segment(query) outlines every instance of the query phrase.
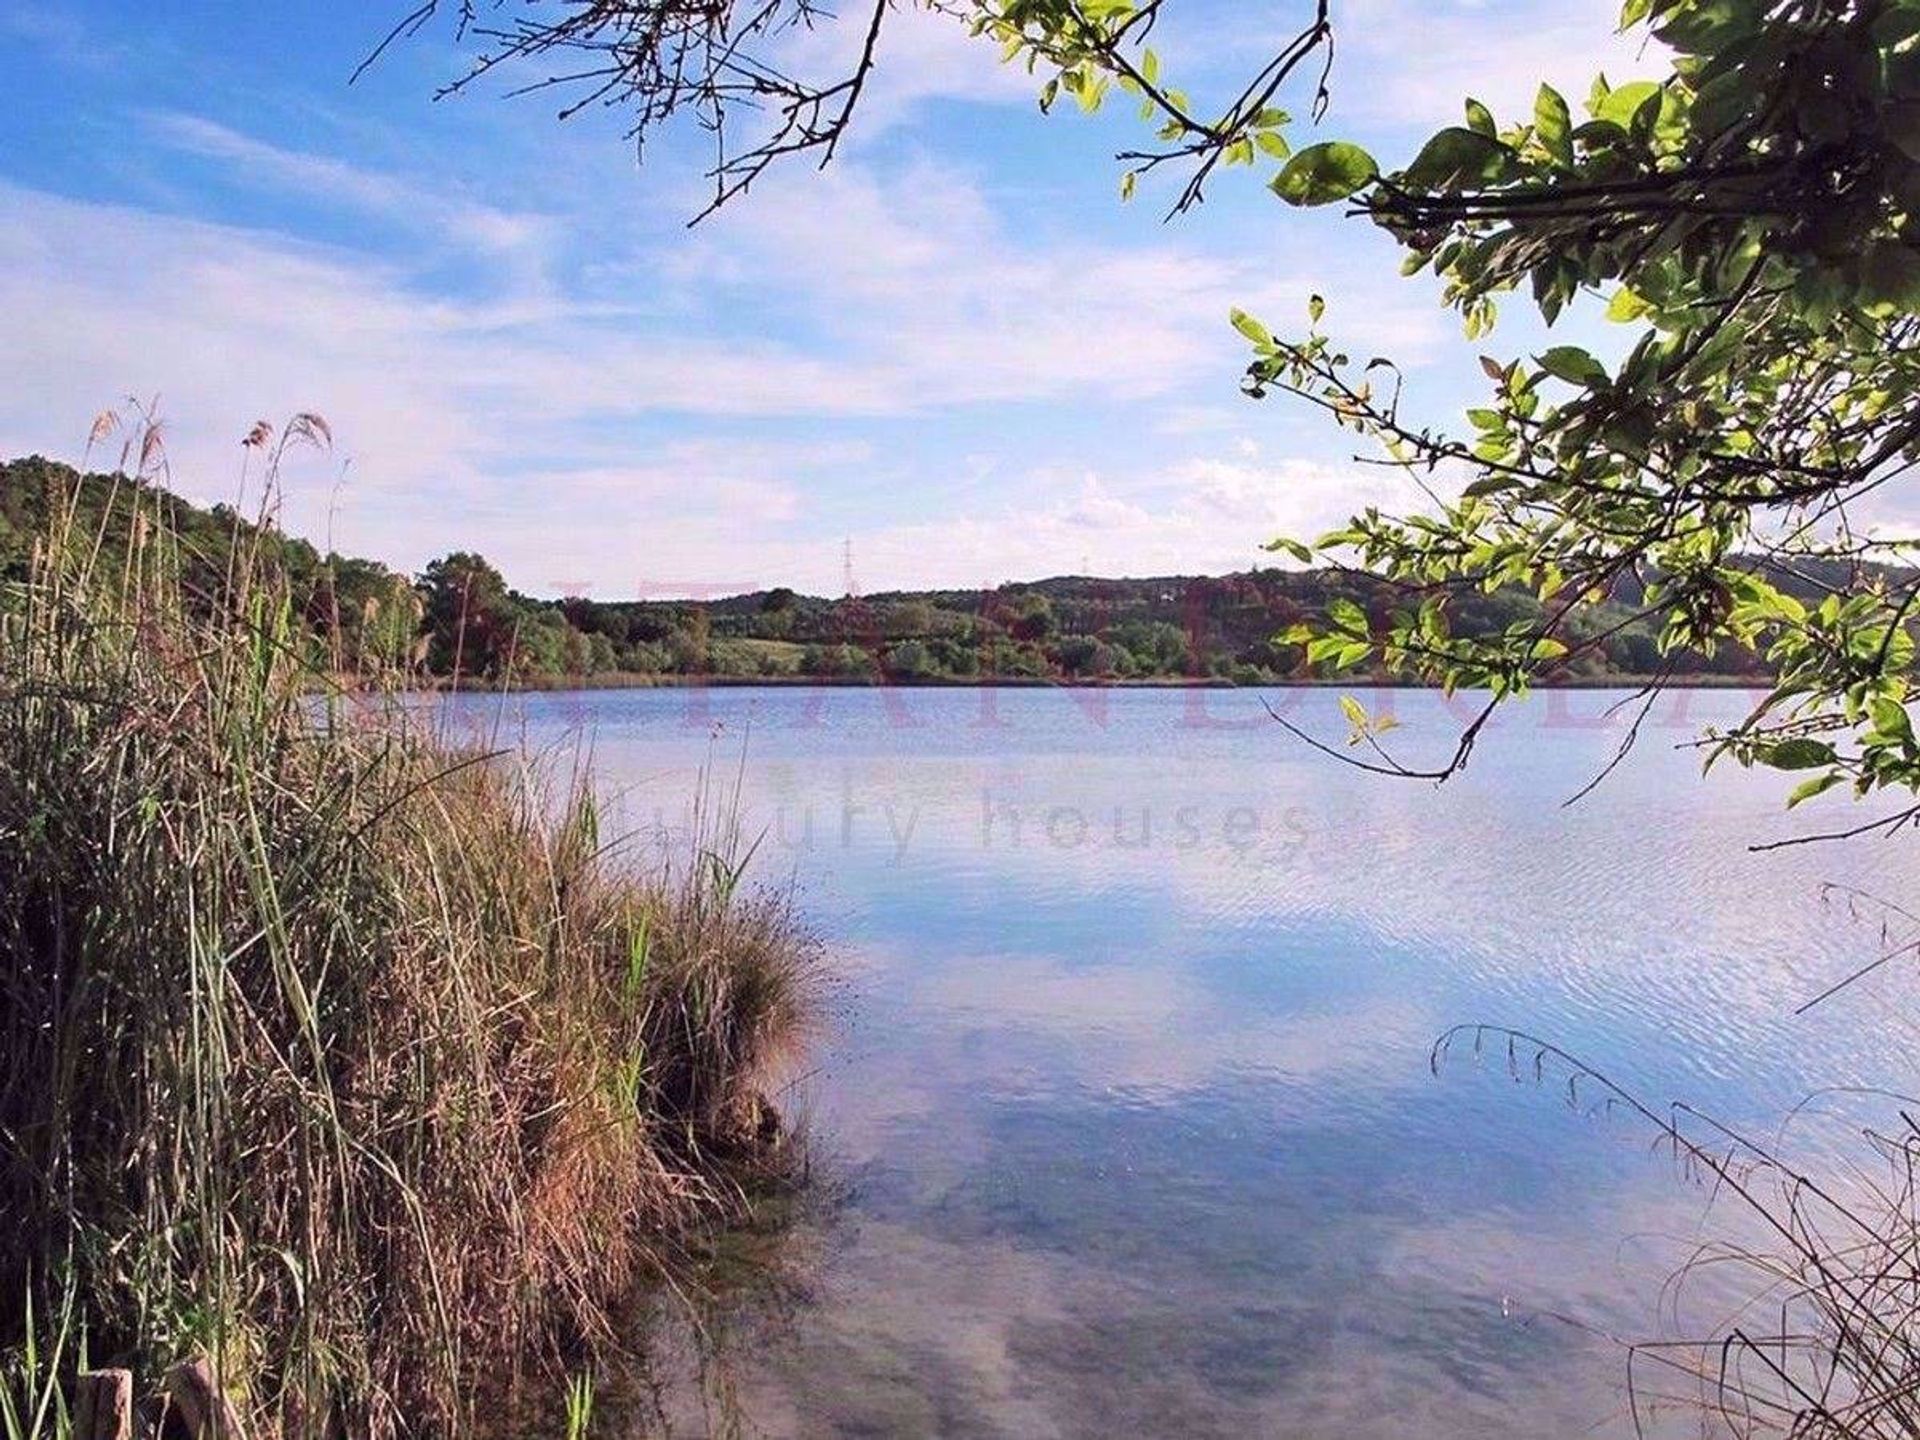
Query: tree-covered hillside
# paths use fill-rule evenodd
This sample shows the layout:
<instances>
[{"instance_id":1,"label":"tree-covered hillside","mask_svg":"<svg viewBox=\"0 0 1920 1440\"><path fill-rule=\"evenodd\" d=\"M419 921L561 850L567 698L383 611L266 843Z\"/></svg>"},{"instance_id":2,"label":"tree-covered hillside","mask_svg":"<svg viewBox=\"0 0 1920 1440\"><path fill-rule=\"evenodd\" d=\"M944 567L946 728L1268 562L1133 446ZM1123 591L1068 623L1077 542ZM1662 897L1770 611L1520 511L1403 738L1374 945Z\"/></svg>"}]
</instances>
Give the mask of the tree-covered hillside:
<instances>
[{"instance_id":1,"label":"tree-covered hillside","mask_svg":"<svg viewBox=\"0 0 1920 1440\"><path fill-rule=\"evenodd\" d=\"M83 475L67 466L34 456L0 465L0 574L11 584L23 578L32 547L54 532L59 515L72 513L67 542L124 546L135 532L135 503L179 544L190 578L214 594L238 543L257 543L288 575L303 604L317 658L334 671L401 670L428 681L465 677L532 684L615 683L621 679L819 679L840 683L1086 683L1199 681L1256 684L1317 678L1300 645L1279 637L1342 600L1382 618L1397 608L1395 590L1378 579L1326 570L1118 579L1064 577L977 591L945 590L820 598L777 589L712 601L547 600L519 593L483 556L456 550L411 578L370 560L332 554L219 506L203 510L149 483L118 475ZM1575 618L1572 653L1554 678L1571 683L1645 676L1662 665L1651 628L1636 618L1635 595L1624 588L1606 603L1586 607ZM1517 633L1539 621L1539 603L1517 586L1465 598L1453 620L1461 634ZM1724 648L1713 655L1671 656L1681 674L1727 678L1760 673L1750 652Z\"/></svg>"}]
</instances>

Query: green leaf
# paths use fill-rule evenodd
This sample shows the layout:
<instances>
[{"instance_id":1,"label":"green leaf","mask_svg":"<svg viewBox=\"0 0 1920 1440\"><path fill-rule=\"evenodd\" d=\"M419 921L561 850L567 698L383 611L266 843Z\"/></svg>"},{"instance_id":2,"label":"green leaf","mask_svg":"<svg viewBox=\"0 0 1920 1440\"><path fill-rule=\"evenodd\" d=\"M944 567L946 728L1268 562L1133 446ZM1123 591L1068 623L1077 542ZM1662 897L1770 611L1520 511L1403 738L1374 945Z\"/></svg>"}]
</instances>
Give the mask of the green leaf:
<instances>
[{"instance_id":1,"label":"green leaf","mask_svg":"<svg viewBox=\"0 0 1920 1440\"><path fill-rule=\"evenodd\" d=\"M1303 563L1310 564L1313 558L1313 553L1309 547L1299 541L1286 537L1277 537L1266 544L1265 549L1270 552L1284 553L1289 555Z\"/></svg>"},{"instance_id":2,"label":"green leaf","mask_svg":"<svg viewBox=\"0 0 1920 1440\"><path fill-rule=\"evenodd\" d=\"M1549 85L1543 84L1539 87L1535 104L1535 134L1551 157L1562 167L1571 167L1573 163L1572 124L1568 105L1563 96Z\"/></svg>"},{"instance_id":3,"label":"green leaf","mask_svg":"<svg viewBox=\"0 0 1920 1440\"><path fill-rule=\"evenodd\" d=\"M1895 740L1912 740L1913 734L1910 717L1905 707L1899 702L1887 697L1876 697L1870 704L1870 712L1875 729L1883 735Z\"/></svg>"},{"instance_id":4,"label":"green leaf","mask_svg":"<svg viewBox=\"0 0 1920 1440\"><path fill-rule=\"evenodd\" d=\"M1775 769L1790 771L1812 769L1833 764L1837 758L1835 748L1829 743L1803 738L1783 741L1758 749L1755 756L1761 763Z\"/></svg>"},{"instance_id":5,"label":"green leaf","mask_svg":"<svg viewBox=\"0 0 1920 1440\"><path fill-rule=\"evenodd\" d=\"M1349 142L1334 141L1316 144L1298 152L1290 159L1270 188L1288 203L1299 206L1316 206L1347 199L1379 176L1378 165L1367 151Z\"/></svg>"},{"instance_id":6,"label":"green leaf","mask_svg":"<svg viewBox=\"0 0 1920 1440\"><path fill-rule=\"evenodd\" d=\"M1805 781L1793 789L1786 803L1789 809L1832 788L1844 779L1843 771L1830 771Z\"/></svg>"},{"instance_id":7,"label":"green leaf","mask_svg":"<svg viewBox=\"0 0 1920 1440\"><path fill-rule=\"evenodd\" d=\"M1494 473L1475 480L1463 488L1462 495L1466 498L1475 498L1500 493L1520 487L1524 483L1510 475ZM1487 456L1482 459L1497 459L1497 456Z\"/></svg>"},{"instance_id":8,"label":"green leaf","mask_svg":"<svg viewBox=\"0 0 1920 1440\"><path fill-rule=\"evenodd\" d=\"M1629 323L1647 315L1652 309L1651 303L1624 285L1611 297L1606 310L1606 318L1617 323Z\"/></svg>"},{"instance_id":9,"label":"green leaf","mask_svg":"<svg viewBox=\"0 0 1920 1440\"><path fill-rule=\"evenodd\" d=\"M1652 81L1641 80L1627 83L1610 91L1600 103L1595 118L1613 123L1630 130L1635 116L1644 105L1653 100L1660 93L1661 85Z\"/></svg>"},{"instance_id":10,"label":"green leaf","mask_svg":"<svg viewBox=\"0 0 1920 1440\"><path fill-rule=\"evenodd\" d=\"M1327 609L1331 619L1343 629L1354 634L1363 635L1370 633L1370 626L1366 613L1353 600L1343 597L1338 597L1329 602Z\"/></svg>"},{"instance_id":11,"label":"green leaf","mask_svg":"<svg viewBox=\"0 0 1920 1440\"><path fill-rule=\"evenodd\" d=\"M1493 183L1509 177L1516 165L1514 151L1494 138L1464 127L1449 127L1434 134L1400 178L1409 188L1423 190L1454 190L1476 183Z\"/></svg>"},{"instance_id":12,"label":"green leaf","mask_svg":"<svg viewBox=\"0 0 1920 1440\"><path fill-rule=\"evenodd\" d=\"M1610 378L1604 366L1587 351L1577 346L1553 346L1538 357L1539 363L1548 374L1572 384L1593 388L1607 384Z\"/></svg>"},{"instance_id":13,"label":"green leaf","mask_svg":"<svg viewBox=\"0 0 1920 1440\"><path fill-rule=\"evenodd\" d=\"M1260 150L1271 158L1284 160L1291 154L1291 147L1284 137L1275 131L1269 130L1256 131L1253 138Z\"/></svg>"},{"instance_id":14,"label":"green leaf","mask_svg":"<svg viewBox=\"0 0 1920 1440\"><path fill-rule=\"evenodd\" d=\"M1465 103L1465 110L1468 128L1478 133L1491 138L1497 135L1497 126L1491 111L1482 102L1468 97Z\"/></svg>"},{"instance_id":15,"label":"green leaf","mask_svg":"<svg viewBox=\"0 0 1920 1440\"><path fill-rule=\"evenodd\" d=\"M1345 717L1352 726L1359 730L1364 730L1369 722L1366 710L1357 699L1344 695L1339 698L1340 707Z\"/></svg>"},{"instance_id":16,"label":"green leaf","mask_svg":"<svg viewBox=\"0 0 1920 1440\"><path fill-rule=\"evenodd\" d=\"M1236 308L1230 311L1230 319L1234 328L1246 338L1255 344L1264 348L1273 347L1274 339L1270 331L1258 320L1240 309Z\"/></svg>"}]
</instances>

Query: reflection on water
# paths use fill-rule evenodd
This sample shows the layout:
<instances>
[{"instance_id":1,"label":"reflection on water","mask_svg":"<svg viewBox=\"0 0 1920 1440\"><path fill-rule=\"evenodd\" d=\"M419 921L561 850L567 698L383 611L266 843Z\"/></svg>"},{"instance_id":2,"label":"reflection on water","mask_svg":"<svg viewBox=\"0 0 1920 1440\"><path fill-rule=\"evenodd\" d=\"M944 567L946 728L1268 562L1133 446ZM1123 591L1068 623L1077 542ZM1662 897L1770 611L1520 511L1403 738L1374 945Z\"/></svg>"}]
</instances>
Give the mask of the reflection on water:
<instances>
[{"instance_id":1,"label":"reflection on water","mask_svg":"<svg viewBox=\"0 0 1920 1440\"><path fill-rule=\"evenodd\" d=\"M1495 1063L1428 1069L1433 1039L1454 1021L1505 1022L1551 1038L1656 1102L1682 1096L1735 1123L1766 1127L1816 1086L1899 1084L1914 1041L1890 976L1794 1019L1795 1006L1876 953L1880 934L1821 901L1822 881L1900 897L1914 868L1899 842L1749 853L1749 842L1821 829L1839 806L1782 814L1777 775L1699 776L1697 755L1674 747L1746 696L1675 696L1626 765L1578 807L1561 809L1620 741L1603 693L1542 696L1496 725L1471 772L1439 789L1366 777L1288 742L1247 692L811 691L619 692L460 702L473 718L547 749L584 743L632 827L676 824L701 764L747 747L742 801L764 879L791 877L840 960L831 1034L793 1097L845 1199L805 1230L806 1282L712 1319L725 1378L668 1375L661 1413L678 1431L818 1435L1524 1436L1631 1433L1615 1336L1656 1331L1659 1284L1719 1215L1625 1122L1571 1108ZM1444 752L1459 721L1438 695L1367 697L1397 710L1410 751ZM1331 694L1294 691L1268 698L1325 735L1344 733Z\"/></svg>"}]
</instances>

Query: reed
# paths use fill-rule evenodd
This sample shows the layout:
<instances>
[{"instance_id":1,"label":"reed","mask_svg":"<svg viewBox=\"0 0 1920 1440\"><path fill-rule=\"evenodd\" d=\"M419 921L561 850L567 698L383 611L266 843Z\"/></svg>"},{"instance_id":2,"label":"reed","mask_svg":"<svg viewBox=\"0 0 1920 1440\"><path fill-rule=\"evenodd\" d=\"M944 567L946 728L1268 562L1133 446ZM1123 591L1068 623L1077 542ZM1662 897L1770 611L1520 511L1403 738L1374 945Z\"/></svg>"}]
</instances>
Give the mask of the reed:
<instances>
[{"instance_id":1,"label":"reed","mask_svg":"<svg viewBox=\"0 0 1920 1440\"><path fill-rule=\"evenodd\" d=\"M1682 1291L1711 1283L1716 1321L1701 1333L1625 1343L1633 1433L1646 1434L1675 1412L1693 1416L1701 1434L1825 1440L1902 1440L1920 1433L1920 1120L1908 1098L1858 1090L1825 1094L1879 1102L1892 1123L1863 1128L1858 1163L1812 1165L1794 1160L1782 1135L1770 1139L1741 1132L1683 1103L1659 1109L1555 1044L1504 1026L1466 1025L1446 1032L1434 1047L1434 1067L1466 1045L1477 1059L1497 1054L1512 1076L1561 1090L1574 1108L1622 1115L1639 1125L1722 1212L1720 1232L1700 1241L1669 1281L1667 1303L1678 1318Z\"/></svg>"},{"instance_id":2,"label":"reed","mask_svg":"<svg viewBox=\"0 0 1920 1440\"><path fill-rule=\"evenodd\" d=\"M709 811L692 859L666 874L641 870L604 842L590 784L546 785L525 762L458 743L397 707L353 704L321 686L326 657L255 530L239 536L216 584L168 532L146 486L128 480L115 540L60 519L0 603L0 1289L0 1421L9 1437L63 1434L62 1384L84 1356L155 1378L172 1360L203 1353L262 1434L373 1437L475 1433L535 1385L556 1397L633 1288L667 1272L687 1235L738 1216L783 1149L763 1088L808 1032L817 953L783 896L744 886L737 824ZM263 439L269 492L281 449Z\"/></svg>"}]
</instances>

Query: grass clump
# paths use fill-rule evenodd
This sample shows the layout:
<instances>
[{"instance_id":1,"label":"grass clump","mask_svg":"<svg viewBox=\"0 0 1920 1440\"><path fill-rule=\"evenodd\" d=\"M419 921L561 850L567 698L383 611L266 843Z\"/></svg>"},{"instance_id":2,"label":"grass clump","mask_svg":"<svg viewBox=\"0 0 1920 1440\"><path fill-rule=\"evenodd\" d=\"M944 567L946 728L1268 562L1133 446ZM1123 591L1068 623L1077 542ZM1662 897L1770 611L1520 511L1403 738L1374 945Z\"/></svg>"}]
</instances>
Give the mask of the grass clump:
<instances>
[{"instance_id":1,"label":"grass clump","mask_svg":"<svg viewBox=\"0 0 1920 1440\"><path fill-rule=\"evenodd\" d=\"M761 1089L806 1029L814 951L780 896L744 891L719 833L681 874L645 875L611 856L584 786L551 796L511 759L450 744L423 722L371 721L320 693L300 603L256 545L237 545L223 581L207 590L182 583L192 566L128 481L135 521L120 554L65 520L42 539L27 578L0 602L0 1296L7 1427L56 1434L61 1404L47 1377L80 1361L134 1363L145 1385L173 1360L202 1353L263 1433L364 1437L475 1433L534 1378L546 1385L610 1330L611 1307L664 1267L689 1230L734 1218L781 1150Z\"/></svg>"}]
</instances>

